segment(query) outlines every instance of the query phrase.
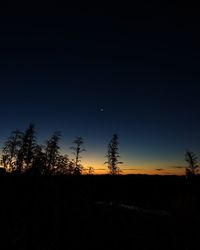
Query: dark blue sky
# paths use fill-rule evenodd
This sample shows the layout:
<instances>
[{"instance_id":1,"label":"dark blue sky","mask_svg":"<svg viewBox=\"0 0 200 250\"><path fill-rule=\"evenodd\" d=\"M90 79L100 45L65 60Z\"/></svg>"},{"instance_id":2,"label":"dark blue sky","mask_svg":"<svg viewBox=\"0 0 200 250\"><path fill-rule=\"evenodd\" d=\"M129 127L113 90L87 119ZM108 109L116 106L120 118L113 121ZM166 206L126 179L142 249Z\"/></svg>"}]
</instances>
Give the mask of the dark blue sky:
<instances>
[{"instance_id":1,"label":"dark blue sky","mask_svg":"<svg viewBox=\"0 0 200 250\"><path fill-rule=\"evenodd\" d=\"M147 3L132 9L118 6L114 9L99 8L85 9L77 8L63 9L56 7L40 13L25 13L13 12L6 8L0 19L1 24L0 45L1 120L0 127L0 136L1 142L9 135L10 131L18 127L24 129L31 120L37 125L40 140L44 140L55 130L61 130L63 135L63 147L67 152L73 138L78 135L84 136L87 151L85 155L85 164L102 167L104 160L106 145L113 133L119 133L121 144L121 153L125 168L153 169L160 167L169 172L173 170L170 166L175 167L184 164L184 150L188 147L198 153L200 149L200 120L199 111L200 103L199 94L200 90L199 83L200 78L199 69L200 41L198 33L199 22L198 17L198 9L193 9L187 6L178 7L167 2L165 6Z\"/></svg>"}]
</instances>

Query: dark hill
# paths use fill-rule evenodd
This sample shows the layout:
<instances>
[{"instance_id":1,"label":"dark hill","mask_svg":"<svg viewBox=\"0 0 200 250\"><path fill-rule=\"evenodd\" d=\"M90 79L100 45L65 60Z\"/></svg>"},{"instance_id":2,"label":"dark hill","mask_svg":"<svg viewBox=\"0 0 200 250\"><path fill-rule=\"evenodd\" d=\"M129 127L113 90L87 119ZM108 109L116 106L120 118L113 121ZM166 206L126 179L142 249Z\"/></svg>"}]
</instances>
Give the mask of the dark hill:
<instances>
[{"instance_id":1,"label":"dark hill","mask_svg":"<svg viewBox=\"0 0 200 250\"><path fill-rule=\"evenodd\" d=\"M200 224L200 183L199 178L188 180L184 177L170 176L85 176L49 177L8 176L0 177L1 203L0 209L1 243L2 249L49 249L120 249L194 249L198 249L198 233L194 228ZM166 212L160 214L160 210ZM135 207L139 209L131 209Z\"/></svg>"}]
</instances>

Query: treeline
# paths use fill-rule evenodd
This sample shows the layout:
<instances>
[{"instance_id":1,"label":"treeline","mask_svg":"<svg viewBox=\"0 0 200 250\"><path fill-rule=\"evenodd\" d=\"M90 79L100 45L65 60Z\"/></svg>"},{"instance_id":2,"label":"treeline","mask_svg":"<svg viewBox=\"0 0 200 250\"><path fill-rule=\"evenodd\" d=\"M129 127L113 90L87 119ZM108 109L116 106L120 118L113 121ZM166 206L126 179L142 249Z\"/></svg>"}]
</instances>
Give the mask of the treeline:
<instances>
[{"instance_id":1,"label":"treeline","mask_svg":"<svg viewBox=\"0 0 200 250\"><path fill-rule=\"evenodd\" d=\"M3 168L0 168L0 172L16 174L45 175L81 175L85 173L90 175L94 174L94 167L89 167L85 168L81 163L82 155L85 151L83 137L76 137L72 143L71 149L73 156L71 160L67 154L62 154L60 146L61 133L57 131L53 133L51 137L43 144L38 144L36 130L34 124L30 124L24 132L17 130L13 131L3 145L0 163ZM122 171L119 165L123 163L118 159L120 158L119 151L119 139L117 134L114 134L108 145L106 155L107 161L103 164L106 164L109 174L114 175L119 175ZM194 176L199 174L199 159L192 151L186 150L185 159L188 165L185 169L186 171L186 176Z\"/></svg>"},{"instance_id":2,"label":"treeline","mask_svg":"<svg viewBox=\"0 0 200 250\"><path fill-rule=\"evenodd\" d=\"M67 154L63 155L60 150L61 133L57 131L53 133L50 139L43 144L42 145L37 142L36 130L34 124L30 124L28 128L23 132L19 130L13 131L4 144L2 151L1 160L1 164L5 172L15 174L45 175L82 175L84 171L88 174L94 174L94 168L90 167L86 169L81 163L82 153L86 151L84 148L84 142L82 137L78 137L71 143L73 144L71 148L74 157L71 160ZM106 163L110 174L119 174L121 171L118 165L123 163L118 160L119 156L118 147L118 137L115 133L112 139L108 145L107 158Z\"/></svg>"}]
</instances>

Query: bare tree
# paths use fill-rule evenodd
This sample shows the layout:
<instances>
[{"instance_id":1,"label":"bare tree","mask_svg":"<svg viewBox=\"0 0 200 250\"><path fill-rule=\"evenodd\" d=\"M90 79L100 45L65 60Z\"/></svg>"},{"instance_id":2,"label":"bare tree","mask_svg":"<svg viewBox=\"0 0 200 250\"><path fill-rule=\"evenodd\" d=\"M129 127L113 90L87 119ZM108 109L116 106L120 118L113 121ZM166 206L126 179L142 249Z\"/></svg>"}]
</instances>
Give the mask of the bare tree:
<instances>
[{"instance_id":1,"label":"bare tree","mask_svg":"<svg viewBox=\"0 0 200 250\"><path fill-rule=\"evenodd\" d=\"M114 134L108 146L108 149L106 157L107 157L107 162L106 160L105 165L106 163L109 170L109 173L112 175L116 175L121 173L121 170L118 165L121 164L123 164L124 163L118 160L120 158L119 151L119 144L118 139L119 139L117 134Z\"/></svg>"},{"instance_id":2,"label":"bare tree","mask_svg":"<svg viewBox=\"0 0 200 250\"><path fill-rule=\"evenodd\" d=\"M81 164L81 153L85 152L86 150L82 147L84 143L82 137L77 137L73 142L74 146L70 148L73 150L73 153L75 157L75 159L73 159L74 165L74 174L77 175L81 175L83 170L83 166Z\"/></svg>"},{"instance_id":3,"label":"bare tree","mask_svg":"<svg viewBox=\"0 0 200 250\"><path fill-rule=\"evenodd\" d=\"M186 175L196 175L198 171L199 166L198 163L198 157L192 152L188 150L186 150L185 157L186 162L187 160L188 166L186 169Z\"/></svg>"}]
</instances>

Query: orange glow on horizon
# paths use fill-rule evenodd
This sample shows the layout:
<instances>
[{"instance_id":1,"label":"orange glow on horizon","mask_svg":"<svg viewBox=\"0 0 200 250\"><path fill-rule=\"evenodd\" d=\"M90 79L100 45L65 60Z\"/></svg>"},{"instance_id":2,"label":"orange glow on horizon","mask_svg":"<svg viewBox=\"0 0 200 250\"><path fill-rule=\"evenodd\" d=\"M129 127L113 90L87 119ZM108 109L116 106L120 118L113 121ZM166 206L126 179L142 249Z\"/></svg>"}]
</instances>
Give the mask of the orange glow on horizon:
<instances>
[{"instance_id":1,"label":"orange glow on horizon","mask_svg":"<svg viewBox=\"0 0 200 250\"><path fill-rule=\"evenodd\" d=\"M158 160L144 161L138 160L132 161L128 159L126 161L124 158L124 164L120 165L121 170L123 175L130 174L137 174L158 175L185 175L185 162L183 161L176 161L166 162ZM103 158L99 158L98 155L94 156L95 155L92 155L88 157L84 157L82 161L83 166L87 169L90 166L94 168L94 174L108 174L108 169L106 165L107 164L103 164L104 160Z\"/></svg>"},{"instance_id":2,"label":"orange glow on horizon","mask_svg":"<svg viewBox=\"0 0 200 250\"><path fill-rule=\"evenodd\" d=\"M169 169L165 168L159 170L150 168L127 168L127 169L122 167L121 169L122 171L121 175L136 174L154 175L179 175L177 176L185 175L185 168L176 169L170 168ZM105 166L104 168L94 167L94 174L97 175L108 174L108 170Z\"/></svg>"},{"instance_id":3,"label":"orange glow on horizon","mask_svg":"<svg viewBox=\"0 0 200 250\"><path fill-rule=\"evenodd\" d=\"M170 168L169 164L164 164L160 163L162 164L148 164L141 166L132 166L130 167L126 165L127 166L120 166L120 167L122 171L122 175L136 174L155 175L176 175L180 176L185 175L185 167L175 167L171 166ZM109 173L107 166L100 163L100 160L99 163L99 164L89 164L85 161L82 162L84 169L83 174L87 174L88 172L89 167L93 167L95 176L96 175L104 175ZM91 163L94 163L95 161L96 160L92 159L94 161ZM2 166L0 165L0 167L4 167ZM96 162L98 163L98 161L96 161Z\"/></svg>"}]
</instances>

